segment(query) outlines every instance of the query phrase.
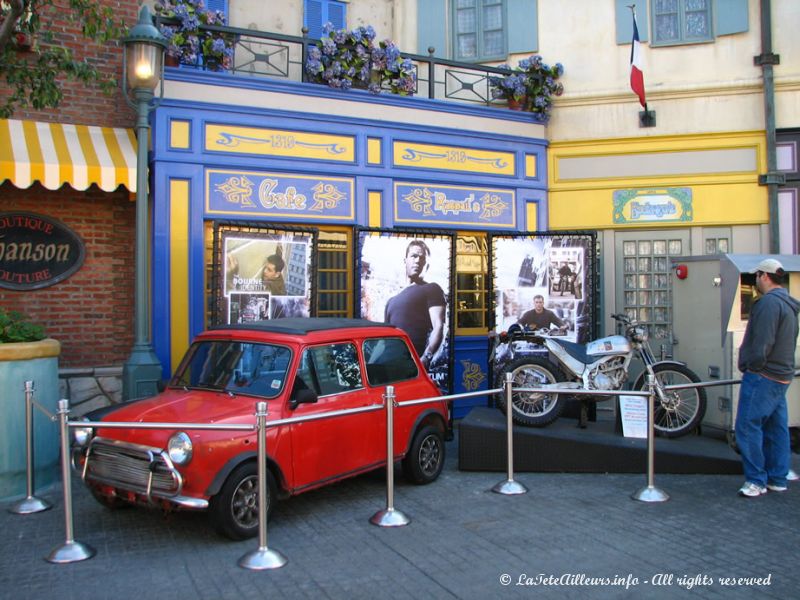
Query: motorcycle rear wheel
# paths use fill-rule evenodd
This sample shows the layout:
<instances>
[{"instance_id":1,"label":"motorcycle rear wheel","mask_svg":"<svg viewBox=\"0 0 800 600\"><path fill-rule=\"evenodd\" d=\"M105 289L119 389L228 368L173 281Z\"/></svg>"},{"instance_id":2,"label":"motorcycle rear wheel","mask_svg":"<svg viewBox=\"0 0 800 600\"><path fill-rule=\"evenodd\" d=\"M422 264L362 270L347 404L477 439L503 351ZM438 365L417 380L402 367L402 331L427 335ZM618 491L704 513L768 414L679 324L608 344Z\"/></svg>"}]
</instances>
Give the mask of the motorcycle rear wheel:
<instances>
[{"instance_id":1,"label":"motorcycle rear wheel","mask_svg":"<svg viewBox=\"0 0 800 600\"><path fill-rule=\"evenodd\" d=\"M706 409L706 394L704 388L688 388L677 390L665 390L666 403L660 401L656 395L654 410L654 428L657 434L670 438L680 437L688 434L695 430L704 417ZM656 378L662 385L680 385L700 382L699 377L692 371L683 365L675 364L657 364L652 367ZM646 378L644 373L637 379L634 389L641 390L645 388Z\"/></svg>"},{"instance_id":2,"label":"motorcycle rear wheel","mask_svg":"<svg viewBox=\"0 0 800 600\"><path fill-rule=\"evenodd\" d=\"M525 392L512 392L512 418L514 422L526 426L543 427L555 421L563 411L566 401L559 393L548 394ZM563 377L560 371L545 359L534 357L523 357L514 360L507 364L499 373L497 379L497 387L503 387L506 373L512 373L512 388L538 387L544 384L552 384L562 381ZM504 392L498 396L498 406L505 415L506 407L506 400Z\"/></svg>"}]
</instances>

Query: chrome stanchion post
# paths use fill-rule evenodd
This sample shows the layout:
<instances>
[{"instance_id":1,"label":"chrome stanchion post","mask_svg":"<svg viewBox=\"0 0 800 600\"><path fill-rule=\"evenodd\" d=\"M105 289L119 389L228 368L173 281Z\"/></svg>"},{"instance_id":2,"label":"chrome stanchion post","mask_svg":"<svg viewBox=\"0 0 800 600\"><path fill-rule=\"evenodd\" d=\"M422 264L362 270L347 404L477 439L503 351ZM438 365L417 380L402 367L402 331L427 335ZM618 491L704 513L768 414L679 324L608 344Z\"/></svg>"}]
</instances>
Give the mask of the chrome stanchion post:
<instances>
[{"instance_id":1,"label":"chrome stanchion post","mask_svg":"<svg viewBox=\"0 0 800 600\"><path fill-rule=\"evenodd\" d=\"M648 425L647 442L647 485L636 492L631 496L633 499L645 502L663 502L669 500L669 495L664 491L654 485L654 441L655 437L654 422L654 412L656 389L655 376L651 367L648 366L647 382L648 392L648 402L647 421Z\"/></svg>"},{"instance_id":2,"label":"chrome stanchion post","mask_svg":"<svg viewBox=\"0 0 800 600\"><path fill-rule=\"evenodd\" d=\"M279 552L268 548L267 541L267 511L268 503L276 500L272 498L268 498L267 473L266 429L267 403L262 401L257 403L256 419L257 423L258 451L257 465L258 477L258 504L259 526L259 546L257 550L248 552L239 560L238 565L243 568L254 570L263 570L280 568L288 562L286 557Z\"/></svg>"},{"instance_id":3,"label":"chrome stanchion post","mask_svg":"<svg viewBox=\"0 0 800 600\"><path fill-rule=\"evenodd\" d=\"M34 477L35 473L34 454L33 409L33 403L34 381L25 381L24 385L25 397L25 420L26 442L26 498L12 505L8 510L12 513L25 515L44 511L49 509L53 506L46 501L34 496Z\"/></svg>"},{"instance_id":4,"label":"chrome stanchion post","mask_svg":"<svg viewBox=\"0 0 800 600\"><path fill-rule=\"evenodd\" d=\"M496 484L492 489L493 492L505 495L517 495L527 493L527 488L522 484L514 480L513 469L513 430L512 421L513 403L512 391L513 373L505 373L504 392L506 399L507 433L507 480Z\"/></svg>"},{"instance_id":5,"label":"chrome stanchion post","mask_svg":"<svg viewBox=\"0 0 800 600\"><path fill-rule=\"evenodd\" d=\"M60 427L61 447L61 462L65 523L65 543L54 549L46 558L48 562L61 564L76 562L88 559L95 555L95 551L92 547L74 540L73 533L73 521L70 458L69 429L68 425L69 403L65 398L58 401L58 414Z\"/></svg>"},{"instance_id":6,"label":"chrome stanchion post","mask_svg":"<svg viewBox=\"0 0 800 600\"><path fill-rule=\"evenodd\" d=\"M394 508L394 446L393 423L393 412L395 404L394 386L387 386L384 398L386 417L387 461L386 467L387 479L386 508L375 513L369 520L373 524L382 527L395 527L407 525L411 521L404 513Z\"/></svg>"}]
</instances>

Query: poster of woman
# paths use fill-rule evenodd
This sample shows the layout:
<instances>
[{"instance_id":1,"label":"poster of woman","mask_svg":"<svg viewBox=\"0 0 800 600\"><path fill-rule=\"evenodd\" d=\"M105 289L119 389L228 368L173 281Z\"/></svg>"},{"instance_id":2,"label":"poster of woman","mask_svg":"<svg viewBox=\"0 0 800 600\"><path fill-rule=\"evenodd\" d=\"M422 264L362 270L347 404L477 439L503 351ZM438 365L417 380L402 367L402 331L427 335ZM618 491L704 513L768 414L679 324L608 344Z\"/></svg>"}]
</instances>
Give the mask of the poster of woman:
<instances>
[{"instance_id":1,"label":"poster of woman","mask_svg":"<svg viewBox=\"0 0 800 600\"><path fill-rule=\"evenodd\" d=\"M361 281L360 313L362 318L392 324L406 331L430 376L444 390L449 389L449 346L451 317L450 312L450 268L453 239L446 236L417 236L362 231L360 239Z\"/></svg>"}]
</instances>

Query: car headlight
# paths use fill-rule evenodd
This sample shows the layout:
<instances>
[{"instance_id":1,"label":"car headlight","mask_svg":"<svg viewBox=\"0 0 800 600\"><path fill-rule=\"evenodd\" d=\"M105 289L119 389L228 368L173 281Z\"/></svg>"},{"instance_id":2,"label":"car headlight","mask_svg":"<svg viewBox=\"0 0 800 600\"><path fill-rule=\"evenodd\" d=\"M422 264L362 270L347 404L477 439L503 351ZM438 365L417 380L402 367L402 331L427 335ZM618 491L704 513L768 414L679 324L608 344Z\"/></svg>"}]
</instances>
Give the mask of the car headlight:
<instances>
[{"instance_id":1,"label":"car headlight","mask_svg":"<svg viewBox=\"0 0 800 600\"><path fill-rule=\"evenodd\" d=\"M179 432L170 437L168 444L168 454L173 463L180 465L185 465L192 459L192 443L189 435L184 432Z\"/></svg>"},{"instance_id":2,"label":"car headlight","mask_svg":"<svg viewBox=\"0 0 800 600\"><path fill-rule=\"evenodd\" d=\"M73 439L76 445L82 447L87 445L92 438L94 434L93 428L89 427L80 427L72 429L72 433ZM84 417L83 421L88 421Z\"/></svg>"}]
</instances>

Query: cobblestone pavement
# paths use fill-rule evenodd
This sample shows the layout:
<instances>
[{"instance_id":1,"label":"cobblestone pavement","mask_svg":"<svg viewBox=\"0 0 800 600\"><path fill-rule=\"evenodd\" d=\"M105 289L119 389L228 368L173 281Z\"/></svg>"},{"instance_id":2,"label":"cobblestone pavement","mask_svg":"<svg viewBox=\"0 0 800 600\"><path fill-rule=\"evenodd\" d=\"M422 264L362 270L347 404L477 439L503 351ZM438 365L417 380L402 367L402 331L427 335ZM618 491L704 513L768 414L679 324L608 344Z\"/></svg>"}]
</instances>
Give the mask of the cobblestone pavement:
<instances>
[{"instance_id":1,"label":"cobblestone pavement","mask_svg":"<svg viewBox=\"0 0 800 600\"><path fill-rule=\"evenodd\" d=\"M269 547L287 556L288 564L280 569L255 572L237 567L238 558L259 546L255 540L234 543L216 536L202 513L162 513L140 509L108 510L96 503L79 481L73 485L75 539L96 548L98 554L86 561L65 565L48 564L43 558L65 541L64 515L60 484L36 493L54 504L53 510L24 517L8 513L9 501L0 506L1 549L0 566L0 597L12 599L155 599L343 598L521 598L538 596L566 598L759 598L797 598L799 558L797 524L800 513L800 483L791 483L788 491L750 499L736 497L741 477L724 475L656 475L655 483L671 495L669 502L649 504L631 500L630 495L646 483L645 475L521 473L516 479L530 488L523 496L502 496L489 491L493 485L505 479L504 473L458 472L456 442L449 442L446 470L436 483L418 488L397 477L395 507L411 518L409 526L387 529L371 525L368 518L385 506L385 474L370 474L287 500L277 506L268 531Z\"/></svg>"}]
</instances>

